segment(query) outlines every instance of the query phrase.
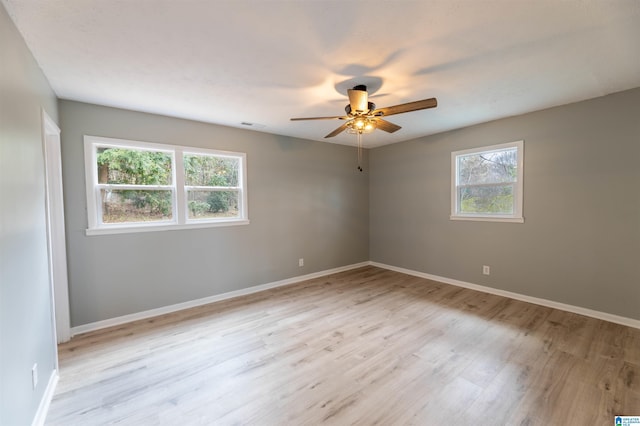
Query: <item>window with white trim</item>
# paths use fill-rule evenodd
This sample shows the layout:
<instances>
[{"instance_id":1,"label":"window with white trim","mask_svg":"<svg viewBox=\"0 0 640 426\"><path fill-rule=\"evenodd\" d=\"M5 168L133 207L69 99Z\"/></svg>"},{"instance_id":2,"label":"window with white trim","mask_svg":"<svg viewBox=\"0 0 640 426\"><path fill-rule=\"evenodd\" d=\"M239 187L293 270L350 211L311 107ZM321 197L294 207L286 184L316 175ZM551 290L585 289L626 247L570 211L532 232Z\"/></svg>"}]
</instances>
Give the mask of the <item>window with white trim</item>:
<instances>
[{"instance_id":1,"label":"window with white trim","mask_svg":"<svg viewBox=\"0 0 640 426\"><path fill-rule=\"evenodd\" d=\"M523 171L524 141L518 141L509 143L452 152L451 157L452 182L451 197L451 220L457 220L501 221L510 222L524 222L523 213Z\"/></svg>"},{"instance_id":2,"label":"window with white trim","mask_svg":"<svg viewBox=\"0 0 640 426\"><path fill-rule=\"evenodd\" d=\"M90 136L85 136L85 165L87 190L88 234L132 232L200 227L244 224L248 223L246 180L246 154L239 153Z\"/></svg>"}]
</instances>

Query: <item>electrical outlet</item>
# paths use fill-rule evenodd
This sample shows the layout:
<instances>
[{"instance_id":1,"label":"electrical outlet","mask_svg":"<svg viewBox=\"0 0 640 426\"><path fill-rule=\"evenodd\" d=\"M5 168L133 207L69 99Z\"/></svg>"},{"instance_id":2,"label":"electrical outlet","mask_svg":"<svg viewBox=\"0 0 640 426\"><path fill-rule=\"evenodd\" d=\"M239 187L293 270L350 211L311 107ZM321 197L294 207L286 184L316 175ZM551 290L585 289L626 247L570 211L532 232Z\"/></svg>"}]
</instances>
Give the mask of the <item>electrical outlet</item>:
<instances>
[{"instance_id":1,"label":"electrical outlet","mask_svg":"<svg viewBox=\"0 0 640 426\"><path fill-rule=\"evenodd\" d=\"M490 266L484 265L483 266L482 273L485 275L490 275Z\"/></svg>"},{"instance_id":2,"label":"electrical outlet","mask_svg":"<svg viewBox=\"0 0 640 426\"><path fill-rule=\"evenodd\" d=\"M33 366L31 371L32 375L32 386L34 390L37 386L38 382L38 366L36 362Z\"/></svg>"},{"instance_id":3,"label":"electrical outlet","mask_svg":"<svg viewBox=\"0 0 640 426\"><path fill-rule=\"evenodd\" d=\"M304 258L299 258L299 267L303 267L304 265Z\"/></svg>"}]
</instances>

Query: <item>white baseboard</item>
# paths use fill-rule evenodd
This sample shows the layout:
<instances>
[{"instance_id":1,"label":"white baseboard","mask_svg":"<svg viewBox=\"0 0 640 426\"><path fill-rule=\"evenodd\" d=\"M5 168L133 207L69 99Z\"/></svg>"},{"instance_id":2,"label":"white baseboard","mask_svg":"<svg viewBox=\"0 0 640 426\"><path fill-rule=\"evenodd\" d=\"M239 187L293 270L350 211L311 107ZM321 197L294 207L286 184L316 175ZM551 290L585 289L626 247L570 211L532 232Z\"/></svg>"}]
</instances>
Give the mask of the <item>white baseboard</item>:
<instances>
[{"instance_id":1,"label":"white baseboard","mask_svg":"<svg viewBox=\"0 0 640 426\"><path fill-rule=\"evenodd\" d=\"M48 383L33 420L32 426L42 426L44 425L49 408L51 402L58 382L59 376L57 370L53 370L49 378Z\"/></svg>"},{"instance_id":2,"label":"white baseboard","mask_svg":"<svg viewBox=\"0 0 640 426\"><path fill-rule=\"evenodd\" d=\"M290 278L278 281L250 287L243 289L176 304L104 320L73 327L71 329L72 336L109 327L120 325L134 321L145 319L203 305L215 302L255 293L274 288L288 285L303 281L320 277L361 267L367 266L371 263L367 261L359 263Z\"/></svg>"},{"instance_id":3,"label":"white baseboard","mask_svg":"<svg viewBox=\"0 0 640 426\"><path fill-rule=\"evenodd\" d=\"M370 261L369 265L427 279L487 293L544 306L582 315L639 329L640 329L640 320L620 316L608 313L540 298L530 296L471 283L403 268Z\"/></svg>"},{"instance_id":4,"label":"white baseboard","mask_svg":"<svg viewBox=\"0 0 640 426\"><path fill-rule=\"evenodd\" d=\"M71 335L73 336L84 333L178 311L211 303L260 292L265 290L288 285L303 281L370 265L406 274L474 290L557 309L640 329L640 320L629 318L545 299L525 295L453 279L371 261L359 263L299 276L225 293L185 302L104 320L82 325L71 328Z\"/></svg>"}]
</instances>

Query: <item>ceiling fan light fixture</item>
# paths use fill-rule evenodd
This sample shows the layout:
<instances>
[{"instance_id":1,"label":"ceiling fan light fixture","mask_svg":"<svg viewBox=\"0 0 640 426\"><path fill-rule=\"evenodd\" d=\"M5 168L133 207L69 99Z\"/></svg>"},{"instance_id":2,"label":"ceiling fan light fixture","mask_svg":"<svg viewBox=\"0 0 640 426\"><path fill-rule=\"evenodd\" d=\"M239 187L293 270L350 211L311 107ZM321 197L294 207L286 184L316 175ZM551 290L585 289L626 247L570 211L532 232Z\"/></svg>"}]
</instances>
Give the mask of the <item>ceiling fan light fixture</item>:
<instances>
[{"instance_id":1,"label":"ceiling fan light fixture","mask_svg":"<svg viewBox=\"0 0 640 426\"><path fill-rule=\"evenodd\" d=\"M300 118L291 118L292 121L307 120L344 120L343 124L325 136L325 139L334 137L345 131L351 134L356 134L360 146L362 133L370 133L377 129L381 130L388 133L393 133L401 129L401 127L386 120L387 116L437 107L438 103L436 98L430 98L382 108L377 108L375 104L369 101L367 89L365 85L358 85L348 90L349 103L345 107L345 116L306 117Z\"/></svg>"},{"instance_id":2,"label":"ceiling fan light fixture","mask_svg":"<svg viewBox=\"0 0 640 426\"><path fill-rule=\"evenodd\" d=\"M375 120L365 116L359 116L348 122L346 130L348 133L357 134L370 133L374 131L376 127Z\"/></svg>"},{"instance_id":3,"label":"ceiling fan light fixture","mask_svg":"<svg viewBox=\"0 0 640 426\"><path fill-rule=\"evenodd\" d=\"M374 120L367 119L364 128L365 132L372 132L376 128Z\"/></svg>"}]
</instances>

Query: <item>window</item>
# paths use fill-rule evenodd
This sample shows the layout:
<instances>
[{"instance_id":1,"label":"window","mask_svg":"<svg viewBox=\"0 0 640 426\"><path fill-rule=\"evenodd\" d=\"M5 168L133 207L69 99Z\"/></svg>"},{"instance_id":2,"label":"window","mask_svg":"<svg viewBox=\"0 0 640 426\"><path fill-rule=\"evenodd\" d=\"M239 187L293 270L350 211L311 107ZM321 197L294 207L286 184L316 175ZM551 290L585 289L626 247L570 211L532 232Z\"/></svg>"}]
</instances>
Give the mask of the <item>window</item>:
<instances>
[{"instance_id":1,"label":"window","mask_svg":"<svg viewBox=\"0 0 640 426\"><path fill-rule=\"evenodd\" d=\"M87 235L107 233L134 232L198 227L247 224L246 154L89 136L85 136L85 158L89 227Z\"/></svg>"},{"instance_id":2,"label":"window","mask_svg":"<svg viewBox=\"0 0 640 426\"><path fill-rule=\"evenodd\" d=\"M524 222L522 211L523 199L523 141L509 143L460 151L452 152L452 191L451 220L480 220L489 221Z\"/></svg>"}]
</instances>

